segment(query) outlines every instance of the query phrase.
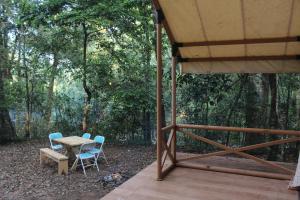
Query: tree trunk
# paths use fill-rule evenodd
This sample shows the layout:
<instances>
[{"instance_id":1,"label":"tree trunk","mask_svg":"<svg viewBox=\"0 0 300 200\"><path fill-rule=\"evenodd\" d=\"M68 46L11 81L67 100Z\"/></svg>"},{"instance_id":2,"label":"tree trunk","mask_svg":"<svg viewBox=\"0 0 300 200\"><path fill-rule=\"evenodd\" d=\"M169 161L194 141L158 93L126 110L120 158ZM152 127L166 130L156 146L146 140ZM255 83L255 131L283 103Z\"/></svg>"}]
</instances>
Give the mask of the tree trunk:
<instances>
[{"instance_id":1,"label":"tree trunk","mask_svg":"<svg viewBox=\"0 0 300 200\"><path fill-rule=\"evenodd\" d=\"M287 129L285 130L289 129L289 112L290 106L291 92L292 92L291 89L291 81L288 82L288 86L287 90L288 90L286 102L285 113L285 124L284 129Z\"/></svg>"},{"instance_id":2,"label":"tree trunk","mask_svg":"<svg viewBox=\"0 0 300 200\"><path fill-rule=\"evenodd\" d=\"M263 128L269 127L268 123L269 119L269 113L268 115L269 105L269 95L270 91L269 82L269 75L267 74L262 74L261 77L261 88L262 86L261 95L261 115L260 126Z\"/></svg>"},{"instance_id":3,"label":"tree trunk","mask_svg":"<svg viewBox=\"0 0 300 200\"><path fill-rule=\"evenodd\" d=\"M292 92L291 87L291 81L289 78L287 89L287 96L285 108L285 118L284 129L287 130L289 129L289 116L290 104ZM284 144L282 150L282 155L281 153L284 162L288 162L290 157L292 153L293 154L291 150L290 152L290 148L291 144ZM288 136L281 136L284 138L288 138ZM296 155L295 157L297 157Z\"/></svg>"},{"instance_id":4,"label":"tree trunk","mask_svg":"<svg viewBox=\"0 0 300 200\"><path fill-rule=\"evenodd\" d=\"M100 122L103 114L102 109L99 104L98 101L95 101L94 105L93 106L95 115L94 122L92 126L92 134L97 134L97 129L98 125Z\"/></svg>"},{"instance_id":5,"label":"tree trunk","mask_svg":"<svg viewBox=\"0 0 300 200\"><path fill-rule=\"evenodd\" d=\"M277 108L277 75L275 74L269 74L269 82L271 97L271 101L269 119L269 127L272 129L278 129L279 127L278 115ZM268 157L269 160L277 160L279 152L279 146L277 145L273 146L271 146L270 149ZM273 140L279 139L278 138L278 136L276 135L270 135L270 139Z\"/></svg>"},{"instance_id":6,"label":"tree trunk","mask_svg":"<svg viewBox=\"0 0 300 200\"><path fill-rule=\"evenodd\" d=\"M0 30L0 143L6 142L15 139L16 135L15 130L11 121L9 114L9 112L6 106L5 93L4 83L5 75L5 69L8 69L8 58L7 39L6 41L7 36L7 32L5 28L5 22L8 20L4 17L0 19L0 27L2 27ZM0 12L4 11L4 7L0 7Z\"/></svg>"},{"instance_id":7,"label":"tree trunk","mask_svg":"<svg viewBox=\"0 0 300 200\"><path fill-rule=\"evenodd\" d=\"M230 126L231 125L230 122L236 106L237 105L239 100L241 97L245 84L246 80L247 82L248 76L247 74L242 74L240 80L240 87L238 93L236 94L234 102L231 104L229 113L227 117L226 124L226 126ZM228 146L230 141L230 131L228 131L226 137L226 146Z\"/></svg>"},{"instance_id":8,"label":"tree trunk","mask_svg":"<svg viewBox=\"0 0 300 200\"><path fill-rule=\"evenodd\" d=\"M258 117L259 109L258 102L259 104L259 98L258 91L256 85L254 81L254 77L251 77L249 75L246 84L246 89L247 87L245 99L246 97L246 112L245 110L246 118L246 127L253 128L257 126ZM264 136L260 134L250 133L252 134L245 134L245 145L251 145L264 141ZM260 150L256 150L255 153L259 153L262 151Z\"/></svg>"},{"instance_id":9,"label":"tree trunk","mask_svg":"<svg viewBox=\"0 0 300 200\"><path fill-rule=\"evenodd\" d=\"M58 58L57 53L53 53L53 59L54 59L50 76L50 81L48 89L48 98L47 105L45 113L45 119L47 126L47 133L49 133L51 126L51 118L52 110L53 100L53 96L54 90L53 92L54 87L54 83L57 69L58 63Z\"/></svg>"},{"instance_id":10,"label":"tree trunk","mask_svg":"<svg viewBox=\"0 0 300 200\"><path fill-rule=\"evenodd\" d=\"M150 112L145 110L143 112L143 130L144 142L146 145L151 144L151 123Z\"/></svg>"},{"instance_id":11,"label":"tree trunk","mask_svg":"<svg viewBox=\"0 0 300 200\"><path fill-rule=\"evenodd\" d=\"M25 125L25 138L29 138L31 137L30 128L31 115L30 110L30 95L29 82L28 69L26 65L26 52L25 39L25 35L23 35L23 66L25 70L25 80L26 98L25 100L26 104L26 108Z\"/></svg>"},{"instance_id":12,"label":"tree trunk","mask_svg":"<svg viewBox=\"0 0 300 200\"><path fill-rule=\"evenodd\" d=\"M88 118L90 109L90 105L92 96L92 94L88 86L87 85L87 51L88 35L87 28L84 22L82 25L84 37L83 44L83 87L85 91L86 94L85 99L83 113L82 128L83 132L86 132L88 128Z\"/></svg>"},{"instance_id":13,"label":"tree trunk","mask_svg":"<svg viewBox=\"0 0 300 200\"><path fill-rule=\"evenodd\" d=\"M1 67L0 78L0 143L6 142L15 139L16 135L15 130L11 121L8 110L5 105L6 105L5 98L5 91L4 89L2 69Z\"/></svg>"},{"instance_id":14,"label":"tree trunk","mask_svg":"<svg viewBox=\"0 0 300 200\"><path fill-rule=\"evenodd\" d=\"M151 59L151 50L152 48L150 40L150 36L151 30L149 29L149 25L148 21L144 20L142 24L143 24L143 28L145 33L144 44L144 49L143 53L145 58L143 64L144 79L147 101L147 106L150 107L151 103L151 91L150 87L151 81L150 75ZM151 144L151 117L150 108L146 109L144 107L143 112L143 130L144 142L146 145ZM143 7L142 14L146 15L147 13L147 4L146 2L142 2Z\"/></svg>"}]
</instances>

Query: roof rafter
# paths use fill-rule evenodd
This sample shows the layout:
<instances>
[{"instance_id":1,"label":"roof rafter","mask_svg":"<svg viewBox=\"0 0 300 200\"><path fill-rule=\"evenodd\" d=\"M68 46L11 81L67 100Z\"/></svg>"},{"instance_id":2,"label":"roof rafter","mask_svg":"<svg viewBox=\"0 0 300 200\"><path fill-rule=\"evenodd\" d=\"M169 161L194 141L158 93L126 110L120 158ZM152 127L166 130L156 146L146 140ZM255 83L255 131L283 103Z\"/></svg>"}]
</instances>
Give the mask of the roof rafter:
<instances>
[{"instance_id":1,"label":"roof rafter","mask_svg":"<svg viewBox=\"0 0 300 200\"><path fill-rule=\"evenodd\" d=\"M177 43L177 46L182 47L186 47L205 46L209 46L228 45L236 45L251 44L255 44L274 43L293 42L300 42L300 36L295 36L297 37L286 37L268 38L249 39L237 40L230 40L212 41L194 42L181 43Z\"/></svg>"}]
</instances>

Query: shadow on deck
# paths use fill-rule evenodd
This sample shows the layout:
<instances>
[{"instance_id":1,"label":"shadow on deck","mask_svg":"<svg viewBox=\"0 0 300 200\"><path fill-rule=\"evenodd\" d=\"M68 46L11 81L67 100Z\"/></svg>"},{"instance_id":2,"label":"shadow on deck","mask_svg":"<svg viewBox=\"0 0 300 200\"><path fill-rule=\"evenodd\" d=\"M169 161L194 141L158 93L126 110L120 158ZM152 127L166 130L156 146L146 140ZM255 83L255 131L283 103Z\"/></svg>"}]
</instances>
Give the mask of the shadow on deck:
<instances>
[{"instance_id":1,"label":"shadow on deck","mask_svg":"<svg viewBox=\"0 0 300 200\"><path fill-rule=\"evenodd\" d=\"M102 200L173 200L258 200L295 200L299 199L297 191L287 190L289 181L285 180L279 180L240 175L201 170L182 168L177 167L162 181L156 181L156 161L117 188L102 198ZM259 164L247 159L234 158L230 157L213 157L213 158L201 160L201 164L213 164L221 166L230 167L244 168L253 170L266 171L266 169L262 168ZM290 168L294 168L294 165L284 164Z\"/></svg>"}]
</instances>

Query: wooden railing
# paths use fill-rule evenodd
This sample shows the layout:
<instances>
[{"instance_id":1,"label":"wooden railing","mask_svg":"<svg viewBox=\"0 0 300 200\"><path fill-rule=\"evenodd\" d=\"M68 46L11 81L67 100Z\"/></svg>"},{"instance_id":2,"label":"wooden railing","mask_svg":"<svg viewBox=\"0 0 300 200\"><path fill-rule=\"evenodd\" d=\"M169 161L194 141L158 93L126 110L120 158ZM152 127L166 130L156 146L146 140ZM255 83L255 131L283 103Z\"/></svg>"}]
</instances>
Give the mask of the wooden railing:
<instances>
[{"instance_id":1,"label":"wooden railing","mask_svg":"<svg viewBox=\"0 0 300 200\"><path fill-rule=\"evenodd\" d=\"M278 145L288 143L300 141L300 131L290 130L279 130L267 129L251 128L229 127L202 125L180 124L175 125L177 126L168 126L162 129L163 134L166 132L171 131L171 132L167 141L168 142L162 141L163 145L163 149L162 164L161 168L162 170L164 165L167 157L168 156L174 165L171 165L168 170L162 171L162 174L165 176L174 166L183 167L213 171L246 175L270 178L279 179L285 179L287 180L292 178L294 171L286 167L280 165L274 162L268 161L249 154L244 152L246 151ZM270 134L291 136L292 137L272 141L240 147L233 148L204 137L199 135L196 135L187 129L196 129L218 131L228 131L238 133L255 134ZM254 171L221 167L204 165L196 165L186 161L206 158L214 156L223 156L229 154L235 154L241 157L253 160L277 171L281 173L275 173ZM220 151L209 153L191 156L179 159L177 159L173 156L171 148L172 148L172 141L176 132L180 132L194 140L206 143L223 150Z\"/></svg>"}]
</instances>

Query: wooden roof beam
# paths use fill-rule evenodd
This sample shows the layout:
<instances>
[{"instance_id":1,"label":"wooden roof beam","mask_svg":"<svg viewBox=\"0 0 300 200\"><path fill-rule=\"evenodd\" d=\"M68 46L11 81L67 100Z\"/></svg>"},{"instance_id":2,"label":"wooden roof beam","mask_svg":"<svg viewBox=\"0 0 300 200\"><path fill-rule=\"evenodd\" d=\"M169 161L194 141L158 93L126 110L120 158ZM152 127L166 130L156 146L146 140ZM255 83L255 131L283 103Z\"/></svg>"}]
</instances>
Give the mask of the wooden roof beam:
<instances>
[{"instance_id":1,"label":"wooden roof beam","mask_svg":"<svg viewBox=\"0 0 300 200\"><path fill-rule=\"evenodd\" d=\"M269 38L251 39L233 40L214 41L193 42L181 43L176 43L175 45L178 47L188 47L205 46L209 46L228 45L234 45L253 44L271 43L275 43L294 42L300 42L300 36L297 36L293 37L283 37Z\"/></svg>"},{"instance_id":2,"label":"wooden roof beam","mask_svg":"<svg viewBox=\"0 0 300 200\"><path fill-rule=\"evenodd\" d=\"M276 55L274 56L251 56L233 57L214 57L196 58L183 58L179 56L177 56L177 62L183 63L186 62L209 62L233 61L254 61L273 60L300 60L300 55L282 55L276 56Z\"/></svg>"}]
</instances>

